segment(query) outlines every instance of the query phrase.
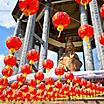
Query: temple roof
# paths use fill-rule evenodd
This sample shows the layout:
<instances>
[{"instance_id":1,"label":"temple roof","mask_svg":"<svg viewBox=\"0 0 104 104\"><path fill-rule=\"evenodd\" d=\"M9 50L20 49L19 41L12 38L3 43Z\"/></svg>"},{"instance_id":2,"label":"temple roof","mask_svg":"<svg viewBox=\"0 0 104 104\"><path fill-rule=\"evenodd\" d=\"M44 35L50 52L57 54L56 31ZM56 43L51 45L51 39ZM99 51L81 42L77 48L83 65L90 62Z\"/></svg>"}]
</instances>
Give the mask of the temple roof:
<instances>
[{"instance_id":1,"label":"temple roof","mask_svg":"<svg viewBox=\"0 0 104 104\"><path fill-rule=\"evenodd\" d=\"M50 8L51 12L50 21L50 25L51 29L50 27L49 40L49 49L54 51L58 51L58 47L62 47L65 48L65 37L67 36L71 36L72 38L73 43L76 48L75 50L78 52L79 51L83 51L82 40L78 35L78 29L81 24L80 21L80 14L79 5L73 0L50 0L51 4ZM71 18L71 22L67 29L64 29L62 33L61 34L60 38L56 37L58 36L58 32L56 28L55 29L52 23L52 16L53 16L55 12L57 12L58 11L63 11L67 12L70 16ZM42 37L42 31L43 23L44 15L43 17L44 11L44 7L46 3L44 0L40 0L40 6L39 10L37 14L36 23L36 27L35 32L38 36ZM16 21L20 16L22 12L19 10L18 3L17 3L12 13L13 16ZM89 6L87 6L87 10L86 11L88 15L88 23L91 24L92 24L91 19L90 13ZM23 17L24 26L21 27L25 27L23 29L27 28L26 27L26 22L28 17L23 16L25 17ZM95 46L94 38L91 39L92 48L96 47ZM99 1L99 5L103 4L101 0L97 0Z\"/></svg>"}]
</instances>

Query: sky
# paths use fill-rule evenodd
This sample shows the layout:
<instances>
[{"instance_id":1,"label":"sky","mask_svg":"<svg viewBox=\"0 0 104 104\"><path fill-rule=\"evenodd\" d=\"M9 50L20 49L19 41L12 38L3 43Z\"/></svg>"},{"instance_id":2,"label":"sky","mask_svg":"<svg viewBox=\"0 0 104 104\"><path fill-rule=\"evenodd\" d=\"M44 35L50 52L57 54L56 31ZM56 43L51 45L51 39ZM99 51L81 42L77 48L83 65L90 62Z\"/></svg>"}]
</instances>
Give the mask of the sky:
<instances>
[{"instance_id":1,"label":"sky","mask_svg":"<svg viewBox=\"0 0 104 104\"><path fill-rule=\"evenodd\" d=\"M0 73L1 75L1 70L4 66L3 61L4 56L8 54L8 49L6 47L5 42L8 37L13 35L14 27L15 29L15 24L16 24L11 14L12 11L17 1L18 0L0 0ZM56 68L57 64L57 53L49 51L48 52L48 58L50 58L54 61L55 65L54 65ZM95 59L94 63L98 63L97 55L96 50L96 49L93 50L94 56L94 61ZM78 54L80 58L82 62L83 60L83 55L82 53L78 53ZM95 68L98 69L99 67L99 65L98 64L94 64L96 65ZM82 66L81 70L82 70L85 68Z\"/></svg>"}]
</instances>

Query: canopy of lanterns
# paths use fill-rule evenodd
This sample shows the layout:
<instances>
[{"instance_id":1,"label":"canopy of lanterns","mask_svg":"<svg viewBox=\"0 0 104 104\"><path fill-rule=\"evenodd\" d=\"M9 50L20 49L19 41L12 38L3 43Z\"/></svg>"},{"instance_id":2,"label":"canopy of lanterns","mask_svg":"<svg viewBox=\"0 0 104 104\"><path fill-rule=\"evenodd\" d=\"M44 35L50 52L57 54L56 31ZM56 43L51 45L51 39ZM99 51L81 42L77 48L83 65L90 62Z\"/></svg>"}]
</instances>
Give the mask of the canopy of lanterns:
<instances>
[{"instance_id":1,"label":"canopy of lanterns","mask_svg":"<svg viewBox=\"0 0 104 104\"><path fill-rule=\"evenodd\" d=\"M26 78L28 74L32 73L34 63L39 60L39 53L34 49L28 51L27 54L27 58L29 61L29 63L27 64L22 65L21 69L21 73L17 75L17 79L15 82L9 83L8 81L8 77L10 77L13 73L13 68L16 64L17 61L15 56L14 55L15 52L21 47L22 43L19 37L13 36L14 37L9 37L6 42L6 44L9 50L9 55L7 56L5 56L4 61L5 67L2 71L3 78L2 76L0 79L0 102L10 102L12 103L17 102L17 104L24 102L27 104L28 102L43 101L51 101L62 100L81 99L90 98L94 97L101 96L104 94L104 87L99 85L100 84L95 84L91 82L81 78L77 76L75 76L70 72L65 72L64 68L60 67L56 67L54 71L57 76L57 80L53 79L55 78L49 77L48 75L49 71L53 68L54 64L54 63L51 59L47 59L43 61L43 66L46 71L46 74L44 74L45 73L39 71L34 74L34 79L28 80L27 82ZM63 82L61 78L63 74L65 78L65 79Z\"/></svg>"}]
</instances>

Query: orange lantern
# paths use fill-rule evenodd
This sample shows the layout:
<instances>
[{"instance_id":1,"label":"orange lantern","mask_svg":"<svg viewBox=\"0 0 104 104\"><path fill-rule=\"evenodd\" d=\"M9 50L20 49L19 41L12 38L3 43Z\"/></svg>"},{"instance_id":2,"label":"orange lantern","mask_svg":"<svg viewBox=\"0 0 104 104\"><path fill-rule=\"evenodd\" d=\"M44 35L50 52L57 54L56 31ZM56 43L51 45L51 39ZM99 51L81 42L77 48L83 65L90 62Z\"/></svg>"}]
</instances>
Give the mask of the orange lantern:
<instances>
[{"instance_id":1,"label":"orange lantern","mask_svg":"<svg viewBox=\"0 0 104 104\"><path fill-rule=\"evenodd\" d=\"M32 15L36 13L38 11L39 7L39 1L37 0L19 0L19 3L18 4L20 9L24 14L26 16Z\"/></svg>"},{"instance_id":2,"label":"orange lantern","mask_svg":"<svg viewBox=\"0 0 104 104\"><path fill-rule=\"evenodd\" d=\"M84 5L86 9L86 6L86 5L90 3L92 0L74 0L79 4Z\"/></svg>"},{"instance_id":3,"label":"orange lantern","mask_svg":"<svg viewBox=\"0 0 104 104\"><path fill-rule=\"evenodd\" d=\"M57 29L59 32L59 36L57 37L60 37L60 35L64 28L67 28L70 22L70 18L68 14L65 12L59 11L61 12L56 12L54 16L52 17L52 21L55 28L57 28Z\"/></svg>"}]
</instances>

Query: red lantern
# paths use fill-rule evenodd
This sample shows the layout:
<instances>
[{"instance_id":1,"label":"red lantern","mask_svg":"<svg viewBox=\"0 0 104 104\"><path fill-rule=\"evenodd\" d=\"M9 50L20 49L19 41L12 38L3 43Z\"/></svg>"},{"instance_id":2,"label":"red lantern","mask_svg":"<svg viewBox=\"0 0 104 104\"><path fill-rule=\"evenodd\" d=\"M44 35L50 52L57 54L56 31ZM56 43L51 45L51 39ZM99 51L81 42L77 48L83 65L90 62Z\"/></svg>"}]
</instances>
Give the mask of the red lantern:
<instances>
[{"instance_id":1,"label":"red lantern","mask_svg":"<svg viewBox=\"0 0 104 104\"><path fill-rule=\"evenodd\" d=\"M81 38L85 40L87 40L93 36L94 32L94 30L92 26L87 24L85 24L79 27L81 28L78 29L78 33Z\"/></svg>"},{"instance_id":2,"label":"red lantern","mask_svg":"<svg viewBox=\"0 0 104 104\"><path fill-rule=\"evenodd\" d=\"M38 89L43 90L45 89L45 85L42 81L39 85L38 83Z\"/></svg>"},{"instance_id":3,"label":"red lantern","mask_svg":"<svg viewBox=\"0 0 104 104\"><path fill-rule=\"evenodd\" d=\"M32 87L36 87L36 82L33 78L32 80L29 80L27 84Z\"/></svg>"},{"instance_id":4,"label":"red lantern","mask_svg":"<svg viewBox=\"0 0 104 104\"><path fill-rule=\"evenodd\" d=\"M5 56L4 60L4 64L12 67L16 65L16 57L12 55L7 55L9 56ZM8 67L6 67L6 69L11 69Z\"/></svg>"},{"instance_id":5,"label":"red lantern","mask_svg":"<svg viewBox=\"0 0 104 104\"><path fill-rule=\"evenodd\" d=\"M90 3L92 0L74 0L79 4L84 5L86 9L86 6L86 5Z\"/></svg>"},{"instance_id":6,"label":"red lantern","mask_svg":"<svg viewBox=\"0 0 104 104\"><path fill-rule=\"evenodd\" d=\"M7 95L3 94L1 95L0 96L0 100L3 101L4 101L6 96Z\"/></svg>"},{"instance_id":7,"label":"red lantern","mask_svg":"<svg viewBox=\"0 0 104 104\"><path fill-rule=\"evenodd\" d=\"M62 88L64 89L64 91L69 91L69 85L65 84L64 84ZM66 92L64 92L64 93L65 93Z\"/></svg>"},{"instance_id":8,"label":"red lantern","mask_svg":"<svg viewBox=\"0 0 104 104\"><path fill-rule=\"evenodd\" d=\"M3 78L3 86L7 86L8 84L8 79L7 78Z\"/></svg>"},{"instance_id":9,"label":"red lantern","mask_svg":"<svg viewBox=\"0 0 104 104\"><path fill-rule=\"evenodd\" d=\"M100 44L104 45L104 33L103 33L99 36L99 40Z\"/></svg>"},{"instance_id":10,"label":"red lantern","mask_svg":"<svg viewBox=\"0 0 104 104\"><path fill-rule=\"evenodd\" d=\"M46 79L45 82L47 85L53 85L54 83L54 79L51 77L50 77Z\"/></svg>"},{"instance_id":11,"label":"red lantern","mask_svg":"<svg viewBox=\"0 0 104 104\"><path fill-rule=\"evenodd\" d=\"M38 52L34 49L30 50L29 50L27 54L27 59L30 60L30 64L34 64L34 62L39 60L40 54L39 56L39 52Z\"/></svg>"},{"instance_id":12,"label":"red lantern","mask_svg":"<svg viewBox=\"0 0 104 104\"><path fill-rule=\"evenodd\" d=\"M35 89L37 88L33 88L29 89L29 90L32 95L36 95L37 90Z\"/></svg>"},{"instance_id":13,"label":"red lantern","mask_svg":"<svg viewBox=\"0 0 104 104\"><path fill-rule=\"evenodd\" d=\"M103 17L104 19L104 4L103 4L100 9L100 13L101 17Z\"/></svg>"},{"instance_id":14,"label":"red lantern","mask_svg":"<svg viewBox=\"0 0 104 104\"><path fill-rule=\"evenodd\" d=\"M19 85L23 85L21 84L24 83L26 80L26 76L25 78L22 74L17 76L17 80L19 83Z\"/></svg>"},{"instance_id":15,"label":"red lantern","mask_svg":"<svg viewBox=\"0 0 104 104\"><path fill-rule=\"evenodd\" d=\"M4 68L2 71L2 75L6 77L10 77L13 73L13 70L11 69L8 70Z\"/></svg>"},{"instance_id":16,"label":"red lantern","mask_svg":"<svg viewBox=\"0 0 104 104\"><path fill-rule=\"evenodd\" d=\"M40 81L44 79L44 75L43 72L37 72L34 76L35 79Z\"/></svg>"},{"instance_id":17,"label":"red lantern","mask_svg":"<svg viewBox=\"0 0 104 104\"><path fill-rule=\"evenodd\" d=\"M55 26L55 29L56 27L59 32L59 36L57 37L60 37L61 30L62 32L64 28L67 28L70 22L70 18L68 14L65 12L61 12L63 11L59 12L56 12L54 16L52 18L53 25Z\"/></svg>"},{"instance_id":18,"label":"red lantern","mask_svg":"<svg viewBox=\"0 0 104 104\"><path fill-rule=\"evenodd\" d=\"M52 60L50 59L45 60L43 62L43 66L45 70L46 68L46 74L48 72L53 68L54 64Z\"/></svg>"},{"instance_id":19,"label":"red lantern","mask_svg":"<svg viewBox=\"0 0 104 104\"><path fill-rule=\"evenodd\" d=\"M19 87L18 82L12 82L11 87L13 89L17 89Z\"/></svg>"},{"instance_id":20,"label":"red lantern","mask_svg":"<svg viewBox=\"0 0 104 104\"><path fill-rule=\"evenodd\" d=\"M65 79L66 79L68 83L72 80L73 80L74 76L72 73L68 72L66 73L65 74Z\"/></svg>"},{"instance_id":21,"label":"red lantern","mask_svg":"<svg viewBox=\"0 0 104 104\"><path fill-rule=\"evenodd\" d=\"M28 74L32 73L32 67L28 64L24 64L26 65L22 65L21 70L22 73L27 75Z\"/></svg>"},{"instance_id":22,"label":"red lantern","mask_svg":"<svg viewBox=\"0 0 104 104\"><path fill-rule=\"evenodd\" d=\"M64 73L64 68L62 67L59 67L55 68L55 73L59 78L60 80L61 75L65 74Z\"/></svg>"},{"instance_id":23,"label":"red lantern","mask_svg":"<svg viewBox=\"0 0 104 104\"><path fill-rule=\"evenodd\" d=\"M39 1L37 0L19 0L19 6L20 10L24 13L25 16L33 15L34 14L38 11L39 7Z\"/></svg>"},{"instance_id":24,"label":"red lantern","mask_svg":"<svg viewBox=\"0 0 104 104\"><path fill-rule=\"evenodd\" d=\"M80 85L83 87L86 87L87 85L87 81L85 79L81 79Z\"/></svg>"},{"instance_id":25,"label":"red lantern","mask_svg":"<svg viewBox=\"0 0 104 104\"><path fill-rule=\"evenodd\" d=\"M22 43L22 42L19 37L15 36L11 37L9 37L6 41L6 45L10 51L12 53L13 53L19 49L21 47Z\"/></svg>"},{"instance_id":26,"label":"red lantern","mask_svg":"<svg viewBox=\"0 0 104 104\"><path fill-rule=\"evenodd\" d=\"M12 89L7 89L6 91L6 95L12 95L13 93Z\"/></svg>"},{"instance_id":27,"label":"red lantern","mask_svg":"<svg viewBox=\"0 0 104 104\"><path fill-rule=\"evenodd\" d=\"M21 91L26 93L27 91L28 93L29 89L27 85L23 85L20 89Z\"/></svg>"},{"instance_id":28,"label":"red lantern","mask_svg":"<svg viewBox=\"0 0 104 104\"><path fill-rule=\"evenodd\" d=\"M79 84L81 81L81 79L77 76L73 78L73 82L77 84Z\"/></svg>"},{"instance_id":29,"label":"red lantern","mask_svg":"<svg viewBox=\"0 0 104 104\"><path fill-rule=\"evenodd\" d=\"M55 82L55 87L59 89L61 89L63 85L62 82L58 81Z\"/></svg>"},{"instance_id":30,"label":"red lantern","mask_svg":"<svg viewBox=\"0 0 104 104\"><path fill-rule=\"evenodd\" d=\"M18 90L17 93L17 99L20 100L20 99L23 95L22 91L20 90Z\"/></svg>"}]
</instances>

